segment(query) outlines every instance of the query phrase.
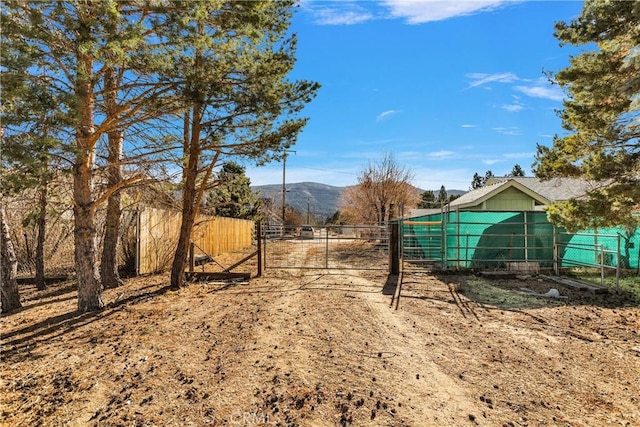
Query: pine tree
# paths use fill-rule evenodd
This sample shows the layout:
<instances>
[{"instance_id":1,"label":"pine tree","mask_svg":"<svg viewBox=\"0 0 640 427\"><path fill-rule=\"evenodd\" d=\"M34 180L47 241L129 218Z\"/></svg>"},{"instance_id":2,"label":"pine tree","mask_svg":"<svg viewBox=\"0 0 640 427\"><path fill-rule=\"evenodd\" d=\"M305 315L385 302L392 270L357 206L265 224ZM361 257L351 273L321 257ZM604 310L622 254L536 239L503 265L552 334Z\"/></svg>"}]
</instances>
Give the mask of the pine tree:
<instances>
[{"instance_id":1,"label":"pine tree","mask_svg":"<svg viewBox=\"0 0 640 427\"><path fill-rule=\"evenodd\" d=\"M62 105L69 100L64 95L50 91L47 74L43 71L32 80L24 78L26 61L22 58L11 55L3 48L1 61L4 67L2 75L3 81L2 120L3 124L2 153L2 165L0 169L0 178L3 195L17 194L35 188L38 194L37 221L32 221L37 233L37 239L35 261L36 272L35 279L37 289L45 290L44 269L44 247L46 239L46 231L49 183L54 175L54 169L61 170L60 161L53 161L54 157L60 154L61 139L66 137L64 130L69 118Z\"/></svg>"},{"instance_id":2,"label":"pine tree","mask_svg":"<svg viewBox=\"0 0 640 427\"><path fill-rule=\"evenodd\" d=\"M3 202L0 195L0 304L2 313L8 313L16 309L21 307L19 292L16 278L17 272L17 259L10 235Z\"/></svg>"},{"instance_id":3,"label":"pine tree","mask_svg":"<svg viewBox=\"0 0 640 427\"><path fill-rule=\"evenodd\" d=\"M471 187L472 190L484 187L490 179L494 177L494 175L492 171L491 170L487 170L484 176L480 176L477 172L474 175L472 180Z\"/></svg>"},{"instance_id":4,"label":"pine tree","mask_svg":"<svg viewBox=\"0 0 640 427\"><path fill-rule=\"evenodd\" d=\"M492 171L491 170L487 170L485 173L485 175L482 180L482 186L486 185L487 183L490 179L495 177Z\"/></svg>"},{"instance_id":5,"label":"pine tree","mask_svg":"<svg viewBox=\"0 0 640 427\"><path fill-rule=\"evenodd\" d=\"M552 147L539 145L534 166L536 177L547 178L567 176L578 177L594 182L594 186L586 198L553 204L548 211L551 220L573 230L608 225L622 225L635 226L640 207L640 96L640 1L617 1L589 0L584 3L581 15L570 23L560 22L556 24L555 36L561 43L587 47L583 53L570 58L570 65L552 76L568 95L559 114L568 135L555 135Z\"/></svg>"},{"instance_id":6,"label":"pine tree","mask_svg":"<svg viewBox=\"0 0 640 427\"><path fill-rule=\"evenodd\" d=\"M160 150L157 146L130 141L131 159L120 159L116 141L108 149L103 144L104 140L122 140L124 129L176 109L175 103L168 99L158 102L159 95L169 93L174 83L158 80L159 70L174 67L166 53L165 40L156 30L163 29L165 3L116 2L112 1L89 2L77 1L5 1L2 10L2 30L3 89L16 119L7 132L10 138L24 138L30 126L38 122L38 117L22 106L33 104L33 89L56 101L50 110L60 112L53 124L62 128L67 136L61 140L60 153L72 166L75 228L74 232L75 268L78 280L78 309L83 312L102 309L102 286L97 267L97 242L96 212L99 207L122 189L142 178L140 174L121 179L116 171L124 164L137 162ZM96 187L103 164L101 154L109 151L107 163L111 166L107 185ZM113 236L118 234L109 230L106 243L114 242ZM47 110L34 108L37 114ZM117 208L117 201L109 205Z\"/></svg>"},{"instance_id":7,"label":"pine tree","mask_svg":"<svg viewBox=\"0 0 640 427\"><path fill-rule=\"evenodd\" d=\"M431 190L426 190L419 195L421 199L418 205L418 208L423 209L429 209L434 207L437 206L436 201L436 197L433 191Z\"/></svg>"},{"instance_id":8,"label":"pine tree","mask_svg":"<svg viewBox=\"0 0 640 427\"><path fill-rule=\"evenodd\" d=\"M510 177L524 177L525 175L525 173L521 166L519 164L515 164L513 167L512 171L507 175Z\"/></svg>"},{"instance_id":9,"label":"pine tree","mask_svg":"<svg viewBox=\"0 0 640 427\"><path fill-rule=\"evenodd\" d=\"M250 180L245 174L245 168L231 161L223 164L221 171L217 174L215 186L209 193L206 204L207 208L211 214L225 217L245 219L258 220L258 216L261 206L260 201L257 197L256 192L252 191L250 185Z\"/></svg>"},{"instance_id":10,"label":"pine tree","mask_svg":"<svg viewBox=\"0 0 640 427\"><path fill-rule=\"evenodd\" d=\"M439 205L442 205L446 203L448 199L448 197L446 189L444 185L442 185L439 191L438 197L437 200L436 200Z\"/></svg>"},{"instance_id":11,"label":"pine tree","mask_svg":"<svg viewBox=\"0 0 640 427\"><path fill-rule=\"evenodd\" d=\"M484 185L483 178L476 172L473 177L471 185L471 187L470 187L472 190L480 188Z\"/></svg>"},{"instance_id":12,"label":"pine tree","mask_svg":"<svg viewBox=\"0 0 640 427\"><path fill-rule=\"evenodd\" d=\"M294 1L265 2L203 1L176 3L172 13L167 13L166 34L176 66L162 75L163 80L176 82L175 102L182 107L183 126L182 224L171 272L171 285L174 289L183 286L191 232L206 190L211 184L214 168L232 156L250 158L263 162L279 156L294 143L307 120L296 116L315 95L318 85L305 80L291 81L286 78L295 63L295 36L287 35Z\"/></svg>"}]
</instances>

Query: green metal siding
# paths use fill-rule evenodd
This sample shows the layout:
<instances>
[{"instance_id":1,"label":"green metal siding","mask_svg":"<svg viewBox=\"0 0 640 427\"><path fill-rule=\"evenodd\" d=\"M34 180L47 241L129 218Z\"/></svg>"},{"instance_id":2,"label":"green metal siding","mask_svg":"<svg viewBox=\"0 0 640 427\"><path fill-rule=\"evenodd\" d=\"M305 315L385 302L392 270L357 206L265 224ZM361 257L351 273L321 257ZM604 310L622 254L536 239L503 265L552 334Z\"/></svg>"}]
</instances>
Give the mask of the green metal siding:
<instances>
[{"instance_id":1,"label":"green metal siding","mask_svg":"<svg viewBox=\"0 0 640 427\"><path fill-rule=\"evenodd\" d=\"M545 212L533 211L517 212L497 211L464 211L413 218L409 222L430 221L443 221L442 228L438 225L403 225L403 235L410 238L405 242L416 248L421 248L422 258L437 259L444 266L467 268L480 268L503 267L508 261L519 261L538 262L541 267L552 267L554 244L559 244L561 266L600 264L601 254L606 266L615 266L620 262L624 268L638 268L640 260L640 228L630 235L621 228L612 228L571 233L548 222ZM617 259L618 244L620 244L620 253L622 260Z\"/></svg>"},{"instance_id":2,"label":"green metal siding","mask_svg":"<svg viewBox=\"0 0 640 427\"><path fill-rule=\"evenodd\" d=\"M517 189L512 187L513 188L508 188L486 201L485 206L485 210L492 211L529 211L533 209L534 205L534 200L528 195Z\"/></svg>"}]
</instances>

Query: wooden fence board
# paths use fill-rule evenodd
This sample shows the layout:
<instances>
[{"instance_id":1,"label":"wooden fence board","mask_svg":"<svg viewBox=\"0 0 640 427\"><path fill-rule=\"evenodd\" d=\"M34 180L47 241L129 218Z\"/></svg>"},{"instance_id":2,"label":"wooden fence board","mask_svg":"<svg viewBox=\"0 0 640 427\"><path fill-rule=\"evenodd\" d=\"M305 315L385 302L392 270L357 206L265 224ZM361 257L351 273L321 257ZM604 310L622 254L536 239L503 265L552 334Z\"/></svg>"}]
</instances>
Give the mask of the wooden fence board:
<instances>
[{"instance_id":1,"label":"wooden fence board","mask_svg":"<svg viewBox=\"0 0 640 427\"><path fill-rule=\"evenodd\" d=\"M178 240L181 223L181 212L150 208L146 208L140 212L139 220L138 247L138 274L144 274L163 271L170 267ZM201 215L197 219L192 234L192 241L202 250L196 249L196 255L203 255L202 251L214 257L222 253L249 247L253 244L254 221Z\"/></svg>"}]
</instances>

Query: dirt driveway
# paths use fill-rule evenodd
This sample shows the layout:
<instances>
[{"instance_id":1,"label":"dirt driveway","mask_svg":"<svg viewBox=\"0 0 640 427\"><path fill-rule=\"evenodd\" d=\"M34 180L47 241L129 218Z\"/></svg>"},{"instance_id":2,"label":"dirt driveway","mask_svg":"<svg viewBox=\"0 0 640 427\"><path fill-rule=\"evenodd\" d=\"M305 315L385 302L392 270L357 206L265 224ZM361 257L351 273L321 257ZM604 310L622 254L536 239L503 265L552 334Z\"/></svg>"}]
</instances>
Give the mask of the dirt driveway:
<instances>
[{"instance_id":1,"label":"dirt driveway","mask_svg":"<svg viewBox=\"0 0 640 427\"><path fill-rule=\"evenodd\" d=\"M396 278L377 272L339 272L311 271L270 272L247 283L200 283L177 292L168 291L166 275L129 279L124 287L105 292L106 309L100 313L77 315L74 284L61 284L41 293L30 287L23 289L24 310L2 318L2 381L0 389L3 425L215 426L335 426L581 426L640 425L640 310L621 294L597 295L563 288L532 278L525 280L489 280L470 275L434 275L422 273ZM523 295L521 286L544 293L555 286L566 299L556 300ZM403 281L400 301L392 295L398 280Z\"/></svg>"}]
</instances>

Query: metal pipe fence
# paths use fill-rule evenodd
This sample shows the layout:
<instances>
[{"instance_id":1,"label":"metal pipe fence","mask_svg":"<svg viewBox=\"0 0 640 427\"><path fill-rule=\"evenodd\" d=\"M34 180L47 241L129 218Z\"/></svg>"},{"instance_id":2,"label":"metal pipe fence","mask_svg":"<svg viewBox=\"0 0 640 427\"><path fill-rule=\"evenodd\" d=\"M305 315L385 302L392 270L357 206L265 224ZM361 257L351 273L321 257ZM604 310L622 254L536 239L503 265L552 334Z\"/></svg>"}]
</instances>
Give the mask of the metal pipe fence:
<instances>
[{"instance_id":1,"label":"metal pipe fence","mask_svg":"<svg viewBox=\"0 0 640 427\"><path fill-rule=\"evenodd\" d=\"M615 270L617 283L622 268L632 268L639 263L640 251L637 255L633 250L636 244L640 245L640 232L622 234L618 229L589 230L579 233L571 233L548 222L545 212L503 212L471 211L467 212L443 212L401 222L401 251L403 263L415 266L438 266L443 268L476 269L538 270L548 268L557 271L561 268L581 266L600 269L603 278L606 270Z\"/></svg>"},{"instance_id":2,"label":"metal pipe fence","mask_svg":"<svg viewBox=\"0 0 640 427\"><path fill-rule=\"evenodd\" d=\"M386 226L364 225L331 225L312 228L312 233L305 229L309 226L294 226L268 225L263 227L263 264L265 269L310 269L347 270L351 269L364 270L389 270L389 231Z\"/></svg>"},{"instance_id":3,"label":"metal pipe fence","mask_svg":"<svg viewBox=\"0 0 640 427\"><path fill-rule=\"evenodd\" d=\"M580 267L591 268L600 270L600 284L604 287L605 275L605 270L611 270L615 271L616 279L616 287L619 287L619 280L620 276L622 255L621 250L621 237L619 234L613 235L592 234L580 233L572 234L564 233L572 239L583 237L589 240L594 239L593 243L586 241L572 241L570 240L566 243L556 243L554 250L554 272L559 275L561 267ZM599 239L601 243L597 243Z\"/></svg>"}]
</instances>

